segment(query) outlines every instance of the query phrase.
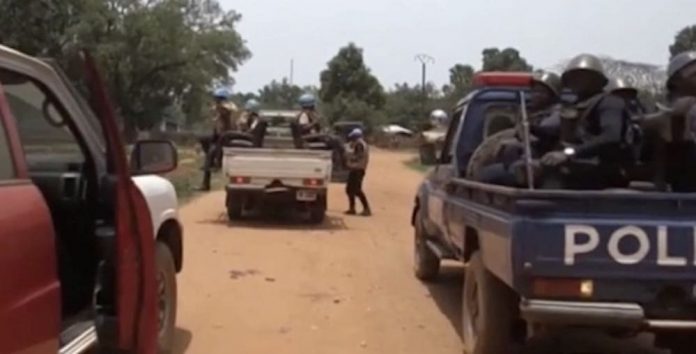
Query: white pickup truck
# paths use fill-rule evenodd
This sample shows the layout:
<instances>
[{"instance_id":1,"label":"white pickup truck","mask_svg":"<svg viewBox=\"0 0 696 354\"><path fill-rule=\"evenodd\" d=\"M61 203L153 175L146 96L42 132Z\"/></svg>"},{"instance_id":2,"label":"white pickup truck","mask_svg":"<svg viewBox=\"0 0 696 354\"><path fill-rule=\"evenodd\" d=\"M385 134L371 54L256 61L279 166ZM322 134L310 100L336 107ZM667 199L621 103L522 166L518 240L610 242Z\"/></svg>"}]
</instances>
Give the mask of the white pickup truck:
<instances>
[{"instance_id":1,"label":"white pickup truck","mask_svg":"<svg viewBox=\"0 0 696 354\"><path fill-rule=\"evenodd\" d=\"M331 180L332 164L332 151L319 150L279 149L267 148L224 148L223 169L228 180L226 188L227 195L226 204L229 218L233 220L241 217L245 211L258 210L263 206L274 204L308 211L310 221L314 223L323 223L327 207L327 188Z\"/></svg>"}]
</instances>

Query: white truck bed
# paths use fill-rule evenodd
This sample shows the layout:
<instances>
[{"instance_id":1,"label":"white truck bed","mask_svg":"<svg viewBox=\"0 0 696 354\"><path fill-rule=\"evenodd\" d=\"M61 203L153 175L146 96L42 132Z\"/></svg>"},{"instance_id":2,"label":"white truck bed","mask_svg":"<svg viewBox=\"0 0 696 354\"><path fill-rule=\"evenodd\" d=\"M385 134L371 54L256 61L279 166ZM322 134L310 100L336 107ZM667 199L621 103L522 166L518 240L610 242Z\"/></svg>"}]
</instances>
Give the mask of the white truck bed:
<instances>
[{"instance_id":1,"label":"white truck bed","mask_svg":"<svg viewBox=\"0 0 696 354\"><path fill-rule=\"evenodd\" d=\"M253 148L223 148L223 169L227 177L231 180L238 178L245 183L239 183L241 188L263 188L276 180L281 182L283 186L306 188L326 188L331 179L332 165L332 152L319 150L281 149ZM319 182L315 184L306 182L313 180Z\"/></svg>"}]
</instances>

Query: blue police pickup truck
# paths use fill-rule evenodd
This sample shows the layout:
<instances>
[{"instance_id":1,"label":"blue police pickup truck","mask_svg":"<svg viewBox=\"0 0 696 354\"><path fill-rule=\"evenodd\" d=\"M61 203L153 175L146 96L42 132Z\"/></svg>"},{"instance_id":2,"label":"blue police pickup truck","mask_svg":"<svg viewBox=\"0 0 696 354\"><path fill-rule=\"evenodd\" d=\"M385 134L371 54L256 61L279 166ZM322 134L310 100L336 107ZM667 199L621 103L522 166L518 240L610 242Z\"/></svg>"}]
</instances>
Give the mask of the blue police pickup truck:
<instances>
[{"instance_id":1,"label":"blue police pickup truck","mask_svg":"<svg viewBox=\"0 0 696 354\"><path fill-rule=\"evenodd\" d=\"M418 189L411 220L415 230L415 275L423 281L435 280L439 272L441 260L452 259L466 264L462 304L462 334L465 350L470 354L508 354L537 333L570 327L594 330L624 337L647 331L655 333L656 346L671 349L673 354L696 353L696 195L632 190L581 191L520 189L480 183L462 178L473 153L485 137L515 125L520 113L520 93L528 90L531 78L528 73L479 73L475 78L476 89L458 104L452 116L444 144L434 167Z\"/></svg>"}]
</instances>

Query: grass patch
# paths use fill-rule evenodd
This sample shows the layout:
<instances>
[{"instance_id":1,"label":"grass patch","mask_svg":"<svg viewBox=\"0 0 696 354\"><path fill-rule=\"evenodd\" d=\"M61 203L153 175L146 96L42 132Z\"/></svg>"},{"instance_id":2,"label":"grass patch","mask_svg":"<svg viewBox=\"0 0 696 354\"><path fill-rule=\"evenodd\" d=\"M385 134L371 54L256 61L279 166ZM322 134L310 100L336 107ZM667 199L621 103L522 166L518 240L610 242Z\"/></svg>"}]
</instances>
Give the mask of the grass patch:
<instances>
[{"instance_id":1,"label":"grass patch","mask_svg":"<svg viewBox=\"0 0 696 354\"><path fill-rule=\"evenodd\" d=\"M431 166L422 165L419 158L418 157L414 157L414 158L404 161L404 164L408 167L412 169L421 173L425 173L429 171L431 167Z\"/></svg>"},{"instance_id":2,"label":"grass patch","mask_svg":"<svg viewBox=\"0 0 696 354\"><path fill-rule=\"evenodd\" d=\"M175 188L180 203L185 203L198 193L194 190L201 185L203 172L201 169L203 162L204 156L191 147L180 147L178 150L179 164L177 169L164 176L172 183ZM223 182L222 173L213 173L212 182L212 189L217 189L223 187Z\"/></svg>"}]
</instances>

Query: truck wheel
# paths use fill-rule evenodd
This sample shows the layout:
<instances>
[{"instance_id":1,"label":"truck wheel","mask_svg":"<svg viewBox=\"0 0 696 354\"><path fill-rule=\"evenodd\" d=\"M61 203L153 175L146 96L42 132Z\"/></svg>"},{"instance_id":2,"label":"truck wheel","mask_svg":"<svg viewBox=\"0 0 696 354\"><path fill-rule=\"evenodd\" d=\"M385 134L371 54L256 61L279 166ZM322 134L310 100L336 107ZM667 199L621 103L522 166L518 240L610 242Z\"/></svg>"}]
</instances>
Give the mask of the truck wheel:
<instances>
[{"instance_id":1,"label":"truck wheel","mask_svg":"<svg viewBox=\"0 0 696 354\"><path fill-rule=\"evenodd\" d=\"M421 280L426 281L432 280L438 277L441 262L437 255L426 245L426 236L421 217L419 212L417 212L415 220L414 235L414 272L416 277Z\"/></svg>"},{"instance_id":2,"label":"truck wheel","mask_svg":"<svg viewBox=\"0 0 696 354\"><path fill-rule=\"evenodd\" d=\"M173 348L177 310L177 293L176 272L174 260L171 252L167 246L160 242L156 242L156 254L158 301L158 319L159 323L158 342L159 353L170 353Z\"/></svg>"},{"instance_id":3,"label":"truck wheel","mask_svg":"<svg viewBox=\"0 0 696 354\"><path fill-rule=\"evenodd\" d=\"M320 224L324 221L326 213L327 206L327 202L325 197L319 197L319 199L311 206L309 211L310 213L310 222L314 224Z\"/></svg>"},{"instance_id":4,"label":"truck wheel","mask_svg":"<svg viewBox=\"0 0 696 354\"><path fill-rule=\"evenodd\" d=\"M484 266L480 251L476 251L472 256L466 269L463 293L462 314L462 335L465 351L469 354L508 354L514 351L515 343L515 327L517 323L518 313L516 297L513 291L489 272Z\"/></svg>"},{"instance_id":5,"label":"truck wheel","mask_svg":"<svg viewBox=\"0 0 696 354\"><path fill-rule=\"evenodd\" d=\"M227 201L226 202L228 218L232 221L241 219L243 211L243 205L241 200L238 200L241 198L236 198L232 194L228 192L227 197Z\"/></svg>"}]
</instances>

